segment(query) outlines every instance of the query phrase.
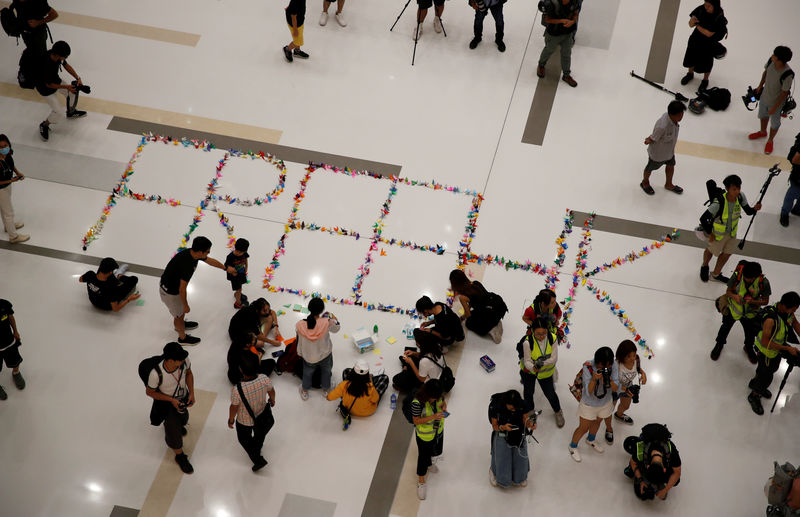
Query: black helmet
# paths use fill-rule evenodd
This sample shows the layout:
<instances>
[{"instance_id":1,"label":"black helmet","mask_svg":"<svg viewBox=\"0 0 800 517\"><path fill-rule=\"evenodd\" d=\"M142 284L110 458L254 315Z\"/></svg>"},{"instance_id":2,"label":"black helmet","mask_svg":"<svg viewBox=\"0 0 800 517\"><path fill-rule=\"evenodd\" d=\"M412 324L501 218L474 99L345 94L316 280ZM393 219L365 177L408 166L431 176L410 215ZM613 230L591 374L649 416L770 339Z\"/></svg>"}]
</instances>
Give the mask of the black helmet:
<instances>
[{"instance_id":1,"label":"black helmet","mask_svg":"<svg viewBox=\"0 0 800 517\"><path fill-rule=\"evenodd\" d=\"M705 111L706 106L706 102L698 97L689 101L688 109L694 113L699 115Z\"/></svg>"}]
</instances>

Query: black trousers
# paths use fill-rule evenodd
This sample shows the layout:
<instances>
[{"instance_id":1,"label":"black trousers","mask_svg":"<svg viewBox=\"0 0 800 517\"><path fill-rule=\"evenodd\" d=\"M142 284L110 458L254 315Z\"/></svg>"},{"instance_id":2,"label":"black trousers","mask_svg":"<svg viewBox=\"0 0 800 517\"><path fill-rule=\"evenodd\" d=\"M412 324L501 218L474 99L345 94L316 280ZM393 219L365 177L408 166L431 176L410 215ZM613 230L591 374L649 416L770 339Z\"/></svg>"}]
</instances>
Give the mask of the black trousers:
<instances>
[{"instance_id":1,"label":"black trousers","mask_svg":"<svg viewBox=\"0 0 800 517\"><path fill-rule=\"evenodd\" d=\"M520 370L520 374L523 385L523 399L526 413L534 409L534 403L533 399L537 380L537 377L533 374ZM553 376L543 379L538 379L539 384L553 411L557 414L561 409L560 402L555 391Z\"/></svg>"},{"instance_id":2,"label":"black trousers","mask_svg":"<svg viewBox=\"0 0 800 517\"><path fill-rule=\"evenodd\" d=\"M187 410L179 412L170 404L163 423L165 432L165 439L167 446L171 449L182 449L183 443L183 438L182 431L184 426L188 423L189 415Z\"/></svg>"},{"instance_id":3,"label":"black trousers","mask_svg":"<svg viewBox=\"0 0 800 517\"><path fill-rule=\"evenodd\" d=\"M415 435L416 441L418 448L418 458L416 471L418 476L426 476L428 467L432 465L432 457L441 455L443 450L443 433L441 434L437 434L433 440L426 442Z\"/></svg>"},{"instance_id":4,"label":"black trousers","mask_svg":"<svg viewBox=\"0 0 800 517\"><path fill-rule=\"evenodd\" d=\"M760 329L755 321L755 318L744 318L744 317L738 320L741 324L745 335L744 342L745 346L749 349L753 348L755 339ZM730 314L724 314L722 318L722 322L717 335L716 342L719 345L724 345L730 332L736 321Z\"/></svg>"},{"instance_id":5,"label":"black trousers","mask_svg":"<svg viewBox=\"0 0 800 517\"><path fill-rule=\"evenodd\" d=\"M484 19L490 11L495 21L495 26L496 32L495 41L499 42L503 41L504 31L503 4L502 1L492 6L485 11L475 10L474 28L474 36L478 38L482 37Z\"/></svg>"},{"instance_id":6,"label":"black trousers","mask_svg":"<svg viewBox=\"0 0 800 517\"><path fill-rule=\"evenodd\" d=\"M752 389L758 393L762 393L769 387L772 382L774 374L779 368L781 360L781 356L779 355L773 358L768 358L759 351L757 353L757 367L755 376L752 382Z\"/></svg>"},{"instance_id":7,"label":"black trousers","mask_svg":"<svg viewBox=\"0 0 800 517\"><path fill-rule=\"evenodd\" d=\"M235 425L237 434L237 439L254 464L258 463L261 457L261 452L266 436L274 424L274 418L269 405L267 405L262 413L257 416L254 426L250 426L242 425L237 421Z\"/></svg>"},{"instance_id":8,"label":"black trousers","mask_svg":"<svg viewBox=\"0 0 800 517\"><path fill-rule=\"evenodd\" d=\"M31 48L37 54L42 55L47 52L47 29L45 24L34 29L22 33L22 38L27 48Z\"/></svg>"}]
</instances>

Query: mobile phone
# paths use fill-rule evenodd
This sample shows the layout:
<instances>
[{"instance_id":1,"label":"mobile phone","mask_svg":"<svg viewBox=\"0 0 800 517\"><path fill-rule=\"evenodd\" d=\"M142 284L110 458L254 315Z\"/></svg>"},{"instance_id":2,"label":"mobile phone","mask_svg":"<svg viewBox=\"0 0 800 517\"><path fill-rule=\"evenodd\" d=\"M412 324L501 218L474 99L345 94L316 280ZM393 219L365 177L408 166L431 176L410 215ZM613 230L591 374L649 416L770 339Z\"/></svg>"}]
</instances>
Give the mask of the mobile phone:
<instances>
[{"instance_id":1,"label":"mobile phone","mask_svg":"<svg viewBox=\"0 0 800 517\"><path fill-rule=\"evenodd\" d=\"M277 358L283 355L284 351L283 350L280 350L276 351L271 354L273 358Z\"/></svg>"},{"instance_id":2,"label":"mobile phone","mask_svg":"<svg viewBox=\"0 0 800 517\"><path fill-rule=\"evenodd\" d=\"M404 347L404 351L408 351L415 352L417 351L417 348L415 347L410 347L406 346L408 347Z\"/></svg>"},{"instance_id":3,"label":"mobile phone","mask_svg":"<svg viewBox=\"0 0 800 517\"><path fill-rule=\"evenodd\" d=\"M446 418L450 416L450 413L446 411L443 412L443 417Z\"/></svg>"}]
</instances>

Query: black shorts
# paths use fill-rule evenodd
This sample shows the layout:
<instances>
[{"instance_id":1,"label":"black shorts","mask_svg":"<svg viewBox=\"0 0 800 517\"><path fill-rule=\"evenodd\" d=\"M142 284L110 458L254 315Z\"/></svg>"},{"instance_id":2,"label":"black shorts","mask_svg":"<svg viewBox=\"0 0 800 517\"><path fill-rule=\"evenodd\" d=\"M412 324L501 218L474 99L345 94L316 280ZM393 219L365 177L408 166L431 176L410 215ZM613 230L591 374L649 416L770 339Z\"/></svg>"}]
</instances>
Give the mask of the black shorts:
<instances>
[{"instance_id":1,"label":"black shorts","mask_svg":"<svg viewBox=\"0 0 800 517\"><path fill-rule=\"evenodd\" d=\"M0 352L0 370L1 372L4 362L6 367L11 368L15 368L21 364L22 358L19 352L19 345L16 344Z\"/></svg>"},{"instance_id":2,"label":"black shorts","mask_svg":"<svg viewBox=\"0 0 800 517\"><path fill-rule=\"evenodd\" d=\"M651 172L659 169L664 165L670 166L674 166L676 162L674 156L668 160L664 161L654 161L648 157L648 162L644 170Z\"/></svg>"},{"instance_id":3,"label":"black shorts","mask_svg":"<svg viewBox=\"0 0 800 517\"><path fill-rule=\"evenodd\" d=\"M239 291L246 282L247 282L246 279L242 279L236 278L237 279L232 279L230 280L233 292L234 291Z\"/></svg>"},{"instance_id":4,"label":"black shorts","mask_svg":"<svg viewBox=\"0 0 800 517\"><path fill-rule=\"evenodd\" d=\"M417 0L418 7L421 9L429 9L433 5L439 7L444 6L445 0Z\"/></svg>"}]
</instances>

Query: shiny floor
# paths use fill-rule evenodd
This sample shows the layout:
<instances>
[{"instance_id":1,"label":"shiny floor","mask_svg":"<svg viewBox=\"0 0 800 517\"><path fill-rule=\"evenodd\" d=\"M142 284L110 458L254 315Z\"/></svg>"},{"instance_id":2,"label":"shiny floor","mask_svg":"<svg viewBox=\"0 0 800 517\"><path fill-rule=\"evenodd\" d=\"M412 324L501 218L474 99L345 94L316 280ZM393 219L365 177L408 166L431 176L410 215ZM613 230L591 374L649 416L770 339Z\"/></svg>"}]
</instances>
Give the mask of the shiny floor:
<instances>
[{"instance_id":1,"label":"shiny floor","mask_svg":"<svg viewBox=\"0 0 800 517\"><path fill-rule=\"evenodd\" d=\"M476 191L483 194L471 252L552 265L565 208L679 228L694 228L705 198L705 179L740 173L747 196L754 200L767 174L763 168L679 154L675 181L687 190L680 198L660 188L660 173L654 173L655 197L646 197L637 186L646 157L643 141L671 98L628 75L645 69L659 2L620 0L616 12L582 19L572 64L579 88L558 87L542 147L519 143L537 84L534 67L543 42L535 3L506 3L506 53L498 53L489 36L471 52L472 11L462 3L446 4L446 39L427 26L411 68L413 3L392 32L387 31L404 4L347 2L348 27L318 26L319 4L309 3L305 34L310 60L285 64L280 48L289 40L281 6L248 1L233 9L225 3L146 0L129 5L83 0L64 7L64 11L201 35L196 47L55 23L53 35L72 44L71 62L99 100L215 120L282 131L282 145L401 165L403 178L459 188L459 192L400 183L383 223L382 237L444 247L443 254L383 243L370 254L368 240L390 194L391 180L315 170L297 207L296 220L360 233L361 239L309 229L289 232L271 285L349 299L368 256L372 261L359 293L364 302L409 308L423 292L443 300ZM92 113L85 119L57 124L48 144L35 131L49 109L41 103L0 96L0 128L17 148L17 166L29 179L14 185L14 205L32 245L53 250L49 256L1 248L0 296L13 302L22 339L26 390L17 392L5 367L0 378L10 397L0 404L0 515L107 517L115 506L152 511L149 515L231 517L257 515L361 515L382 447L406 445L383 442L393 412L385 400L375 415L342 432L334 407L317 392L302 403L295 378L276 377L276 423L264 447L269 466L255 476L226 421L230 387L224 373L228 321L234 312L230 287L220 272L201 265L191 283L190 302L202 344L190 350L197 386L214 401L204 426L191 426L193 476L167 475L178 487L164 500L149 500L165 451L162 431L148 425L149 402L134 371L139 360L155 353L174 336L153 276L140 276L144 303L111 315L92 309L76 277L91 268L72 259L71 252L161 269L181 243L224 153L156 143L147 144L134 164L129 190L180 200L179 206L120 198L96 239L82 251L82 239L99 218L111 186L120 179L141 138L105 129L113 115ZM650 379L631 415L637 426L616 425L616 443L600 456L582 448L584 461L576 465L565 450L578 416L567 387L581 363L600 345L614 346L631 334L588 290L578 287L572 319L571 347L560 349L558 391L568 423L559 430L539 392L536 404L545 409L531 451L529 487L504 491L488 485L490 428L485 415L489 394L519 386L514 345L524 330L520 314L543 284L543 276L488 265L482 281L510 305L501 345L469 333L449 403L444 462L430 480L426 501L394 501L397 515L449 516L540 511L555 515L640 514L753 516L764 512L763 488L774 460L796 462L800 401L794 372L773 413L757 418L746 403L747 381L754 371L741 350L738 326L717 364L707 358L720 320L711 303L725 288L698 281L699 250L669 243L641 260L596 276L595 283L618 302L656 353L644 366ZM682 141L760 153L763 145L746 140L757 121L738 99L747 84L755 84L774 45L781 43L800 49L793 23L800 11L792 0L774 0L775 19L755 17L749 4L726 5L731 31L728 57L716 63L711 84L730 88L734 99L727 112L686 115L680 129ZM284 312L279 325L287 335L301 315L292 309L303 297L260 289L293 208L307 165L288 161L284 191L262 206L218 205L237 235L251 240L249 298L263 296ZM684 460L683 481L664 502L639 503L622 473L626 458L620 442L648 422L667 423ZM336 376L359 357L346 337L360 327L380 326L380 348L366 356L374 372L396 373L407 316L330 303L344 327L333 343ZM233 157L225 166L216 193L249 200L275 190L280 171L261 160ZM749 237L755 242L800 247L800 218L784 229L777 222L786 172L771 185ZM650 244L650 240L592 231L589 268ZM666 87L692 93L678 84L692 3L682 2L667 71ZM797 265L777 259L761 261L776 294L799 289ZM214 242L211 257L224 258L228 236L215 211L206 211L193 235L206 235ZM581 232L576 220L557 291L567 297ZM0 53L0 82L14 83L19 49L7 38ZM796 121L786 120L775 142L775 162L784 157L798 129ZM486 353L499 365L491 375L481 370L477 359ZM81 169L63 169L64 158L80 157ZM393 499L396 487L386 487L383 497Z\"/></svg>"}]
</instances>

